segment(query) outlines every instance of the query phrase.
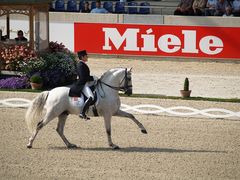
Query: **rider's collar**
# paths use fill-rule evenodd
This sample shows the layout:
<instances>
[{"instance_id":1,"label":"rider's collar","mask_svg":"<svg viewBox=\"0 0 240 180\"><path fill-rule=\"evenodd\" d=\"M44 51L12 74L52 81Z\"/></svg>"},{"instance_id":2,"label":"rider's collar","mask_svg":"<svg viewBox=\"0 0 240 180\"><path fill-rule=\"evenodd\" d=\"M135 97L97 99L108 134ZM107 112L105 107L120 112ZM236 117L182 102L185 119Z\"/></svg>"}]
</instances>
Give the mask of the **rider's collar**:
<instances>
[{"instance_id":1,"label":"rider's collar","mask_svg":"<svg viewBox=\"0 0 240 180\"><path fill-rule=\"evenodd\" d=\"M82 60L79 61L82 62L86 64L86 62Z\"/></svg>"}]
</instances>

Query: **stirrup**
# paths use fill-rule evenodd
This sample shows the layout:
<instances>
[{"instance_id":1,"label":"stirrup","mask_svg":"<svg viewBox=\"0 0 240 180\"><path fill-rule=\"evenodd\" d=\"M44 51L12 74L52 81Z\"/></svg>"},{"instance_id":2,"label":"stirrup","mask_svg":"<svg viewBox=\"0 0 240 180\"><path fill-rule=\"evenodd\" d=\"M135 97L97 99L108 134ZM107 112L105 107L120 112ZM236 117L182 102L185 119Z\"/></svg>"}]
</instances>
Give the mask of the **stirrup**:
<instances>
[{"instance_id":1,"label":"stirrup","mask_svg":"<svg viewBox=\"0 0 240 180\"><path fill-rule=\"evenodd\" d=\"M81 113L80 112L79 117L86 120L90 120L90 118L85 115Z\"/></svg>"}]
</instances>

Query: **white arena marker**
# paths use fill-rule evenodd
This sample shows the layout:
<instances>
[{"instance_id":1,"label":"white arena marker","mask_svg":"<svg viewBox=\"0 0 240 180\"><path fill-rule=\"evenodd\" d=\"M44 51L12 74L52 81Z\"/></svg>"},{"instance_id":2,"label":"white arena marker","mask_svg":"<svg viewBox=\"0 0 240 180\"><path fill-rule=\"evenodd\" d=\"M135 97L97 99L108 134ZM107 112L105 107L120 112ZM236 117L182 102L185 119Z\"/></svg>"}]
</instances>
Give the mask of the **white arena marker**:
<instances>
[{"instance_id":1,"label":"white arena marker","mask_svg":"<svg viewBox=\"0 0 240 180\"><path fill-rule=\"evenodd\" d=\"M32 100L29 100L21 98L10 98L8 99L0 100L0 107L13 107L18 108L16 107L26 108L30 105L31 101Z\"/></svg>"},{"instance_id":2,"label":"white arena marker","mask_svg":"<svg viewBox=\"0 0 240 180\"><path fill-rule=\"evenodd\" d=\"M145 114L153 114L158 115L162 113L165 113L176 116L192 117L197 115L201 115L208 118L227 118L238 117L237 120L240 120L240 112L234 112L226 109L220 108L213 108L200 110L190 107L182 106L178 106L166 108L160 106L148 104L138 105L132 106L124 104L121 104L121 110L130 112L134 113ZM0 100L0 107L22 108L26 108L30 105L31 101L31 100L20 98L8 98L10 99L6 99Z\"/></svg>"},{"instance_id":3,"label":"white arena marker","mask_svg":"<svg viewBox=\"0 0 240 180\"><path fill-rule=\"evenodd\" d=\"M124 104L121 105L121 110L126 111L138 113L143 114L155 114L166 113L177 116L186 116L193 117L191 116L201 115L210 118L225 118L238 117L237 121L238 120L240 120L240 112L235 112L221 108L213 108L200 110L193 108L184 106L180 106L165 108L160 106L147 104L141 105L131 106Z\"/></svg>"}]
</instances>

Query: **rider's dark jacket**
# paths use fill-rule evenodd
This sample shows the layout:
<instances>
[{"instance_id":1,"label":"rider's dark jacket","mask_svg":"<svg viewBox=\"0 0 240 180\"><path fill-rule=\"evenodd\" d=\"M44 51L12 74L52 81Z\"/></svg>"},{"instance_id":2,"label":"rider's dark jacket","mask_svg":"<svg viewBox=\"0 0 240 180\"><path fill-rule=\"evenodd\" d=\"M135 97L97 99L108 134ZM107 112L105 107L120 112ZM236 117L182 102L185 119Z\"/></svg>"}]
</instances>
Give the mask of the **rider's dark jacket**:
<instances>
[{"instance_id":1,"label":"rider's dark jacket","mask_svg":"<svg viewBox=\"0 0 240 180\"><path fill-rule=\"evenodd\" d=\"M77 79L76 83L74 83L70 89L69 96L81 96L81 92L86 82L90 81L94 81L93 76L90 76L90 72L89 68L85 62L81 61L77 64L77 65L76 69L78 77L80 78L78 79Z\"/></svg>"}]
</instances>

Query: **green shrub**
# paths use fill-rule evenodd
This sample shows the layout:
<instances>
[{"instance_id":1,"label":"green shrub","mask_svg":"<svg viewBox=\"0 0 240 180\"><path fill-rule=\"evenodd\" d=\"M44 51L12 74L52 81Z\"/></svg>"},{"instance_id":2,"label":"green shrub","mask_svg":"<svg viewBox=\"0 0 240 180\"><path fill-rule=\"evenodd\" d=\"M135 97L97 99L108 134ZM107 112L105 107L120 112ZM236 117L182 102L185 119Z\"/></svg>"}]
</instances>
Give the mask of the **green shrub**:
<instances>
[{"instance_id":1,"label":"green shrub","mask_svg":"<svg viewBox=\"0 0 240 180\"><path fill-rule=\"evenodd\" d=\"M186 76L184 83L184 91L189 91L189 81L187 77Z\"/></svg>"},{"instance_id":2,"label":"green shrub","mask_svg":"<svg viewBox=\"0 0 240 180\"><path fill-rule=\"evenodd\" d=\"M21 68L23 73L25 74L29 77L34 74L39 73L42 78L44 82L44 87L47 88L52 88L56 87L73 83L74 78L75 80L76 74L76 62L75 58L76 58L75 54L74 54L70 52L50 52L46 51L40 53L38 58L35 58L21 64Z\"/></svg>"},{"instance_id":3,"label":"green shrub","mask_svg":"<svg viewBox=\"0 0 240 180\"><path fill-rule=\"evenodd\" d=\"M43 76L45 86L48 88L53 88L59 86L70 84L72 83L76 76L76 64L75 55L72 53L60 52L57 52L53 53L46 53L41 56L44 60L45 67L44 69L40 71L42 78Z\"/></svg>"},{"instance_id":4,"label":"green shrub","mask_svg":"<svg viewBox=\"0 0 240 180\"><path fill-rule=\"evenodd\" d=\"M38 57L30 59L26 62L21 62L20 67L22 72L28 76L30 76L38 72L42 71L47 68L47 66L45 61L42 57L36 58Z\"/></svg>"},{"instance_id":5,"label":"green shrub","mask_svg":"<svg viewBox=\"0 0 240 180\"><path fill-rule=\"evenodd\" d=\"M77 62L76 59L76 55L69 50L61 43L53 42L49 42L49 48L36 54L34 51L27 47L18 45L12 46L7 49L0 50L0 63L5 69L10 70L16 70L20 71L30 79L31 76L36 74L40 75L44 84L44 88L52 88L64 85L72 84L76 77L76 66Z\"/></svg>"},{"instance_id":6,"label":"green shrub","mask_svg":"<svg viewBox=\"0 0 240 180\"><path fill-rule=\"evenodd\" d=\"M38 83L39 84L43 83L43 80L41 76L36 74L32 75L30 78L30 82L34 83Z\"/></svg>"}]
</instances>

